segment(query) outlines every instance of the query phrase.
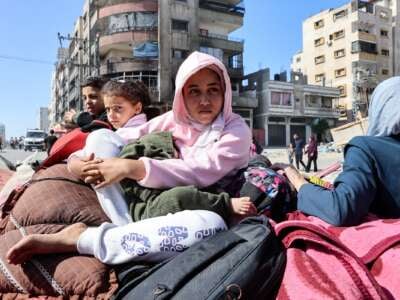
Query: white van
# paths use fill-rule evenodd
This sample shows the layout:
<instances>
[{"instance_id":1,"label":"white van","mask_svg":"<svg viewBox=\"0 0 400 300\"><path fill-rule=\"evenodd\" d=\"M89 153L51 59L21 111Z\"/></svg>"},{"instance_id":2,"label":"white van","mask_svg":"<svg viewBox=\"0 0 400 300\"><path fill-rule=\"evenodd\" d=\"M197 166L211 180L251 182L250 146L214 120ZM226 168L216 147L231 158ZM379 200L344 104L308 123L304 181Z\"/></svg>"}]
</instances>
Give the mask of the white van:
<instances>
[{"instance_id":1,"label":"white van","mask_svg":"<svg viewBox=\"0 0 400 300\"><path fill-rule=\"evenodd\" d=\"M32 151L33 149L37 149L41 151L45 151L46 150L45 139L47 135L45 131L37 129L28 129L24 140L24 150L27 151Z\"/></svg>"}]
</instances>

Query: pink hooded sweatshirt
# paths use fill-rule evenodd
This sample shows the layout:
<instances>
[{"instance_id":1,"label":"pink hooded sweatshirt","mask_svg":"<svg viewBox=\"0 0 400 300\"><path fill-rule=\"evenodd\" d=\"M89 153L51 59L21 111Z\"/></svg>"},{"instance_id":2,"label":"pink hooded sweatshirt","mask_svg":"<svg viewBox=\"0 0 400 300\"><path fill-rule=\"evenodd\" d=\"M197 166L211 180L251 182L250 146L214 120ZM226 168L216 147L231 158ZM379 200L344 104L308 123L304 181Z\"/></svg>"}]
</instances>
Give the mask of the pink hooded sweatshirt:
<instances>
[{"instance_id":1,"label":"pink hooded sweatshirt","mask_svg":"<svg viewBox=\"0 0 400 300\"><path fill-rule=\"evenodd\" d=\"M138 183L143 186L151 188L170 188L178 186L194 185L201 188L215 183L222 178L228 175L232 175L242 168L247 166L250 154L251 138L251 132L244 120L239 115L232 113L232 90L229 76L224 65L217 59L209 55L194 51L182 64L178 71L176 79L176 88L172 110L151 120L143 125L132 129L124 135L125 139L136 139L148 133L162 131L169 131L173 133L174 141L179 151L179 158L175 159L159 160L144 157L139 159L145 164L146 176ZM225 90L223 110L211 125L202 125L193 121L186 110L182 91L185 83L190 77L203 68L209 68L219 73Z\"/></svg>"}]
</instances>

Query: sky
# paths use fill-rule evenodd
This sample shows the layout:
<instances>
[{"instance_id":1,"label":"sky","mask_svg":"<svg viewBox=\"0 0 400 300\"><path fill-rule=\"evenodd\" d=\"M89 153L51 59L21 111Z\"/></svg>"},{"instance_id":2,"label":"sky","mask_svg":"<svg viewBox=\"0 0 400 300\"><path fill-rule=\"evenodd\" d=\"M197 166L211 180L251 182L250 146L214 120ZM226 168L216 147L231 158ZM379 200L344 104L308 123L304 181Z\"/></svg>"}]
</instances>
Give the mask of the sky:
<instances>
[{"instance_id":1,"label":"sky","mask_svg":"<svg viewBox=\"0 0 400 300\"><path fill-rule=\"evenodd\" d=\"M25 135L26 128L38 128L39 108L48 106L51 95L51 77L56 59L57 49L60 45L57 36L58 31L63 35L73 32L74 22L82 12L83 0L2 0L0 14L0 123L5 124L7 140L11 137ZM245 74L256 71L261 68L269 67L272 74L285 70L289 70L292 55L302 48L302 22L308 17L325 9L339 7L350 0L244 0L246 11L243 27L230 35L245 39L244 56L244 68Z\"/></svg>"}]
</instances>

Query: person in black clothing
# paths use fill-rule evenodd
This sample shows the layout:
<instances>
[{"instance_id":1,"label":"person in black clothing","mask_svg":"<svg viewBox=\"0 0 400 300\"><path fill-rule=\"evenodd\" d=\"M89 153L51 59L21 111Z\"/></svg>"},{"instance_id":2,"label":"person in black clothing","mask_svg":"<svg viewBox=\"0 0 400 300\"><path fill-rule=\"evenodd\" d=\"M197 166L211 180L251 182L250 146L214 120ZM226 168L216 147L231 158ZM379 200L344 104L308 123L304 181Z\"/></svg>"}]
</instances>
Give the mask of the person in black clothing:
<instances>
[{"instance_id":1,"label":"person in black clothing","mask_svg":"<svg viewBox=\"0 0 400 300\"><path fill-rule=\"evenodd\" d=\"M54 134L54 130L52 129L49 131L50 135L49 135L45 138L46 150L48 154L48 156L53 145L57 140L58 139Z\"/></svg>"},{"instance_id":2,"label":"person in black clothing","mask_svg":"<svg viewBox=\"0 0 400 300\"><path fill-rule=\"evenodd\" d=\"M91 131L90 127L93 120L98 120L102 121L107 122L107 114L106 116L103 100L101 96L101 90L103 86L107 80L102 77L91 76L86 79L81 86L81 90L82 98L84 106L84 112L78 113L74 110L71 110L65 113L64 117L64 121L70 124L74 124L79 127L84 131Z\"/></svg>"},{"instance_id":3,"label":"person in black clothing","mask_svg":"<svg viewBox=\"0 0 400 300\"><path fill-rule=\"evenodd\" d=\"M299 169L299 164L301 164L305 170L306 168L306 166L302 160L304 149L305 144L303 138L302 140L296 132L293 136L294 141L294 145L295 159L297 169Z\"/></svg>"},{"instance_id":4,"label":"person in black clothing","mask_svg":"<svg viewBox=\"0 0 400 300\"><path fill-rule=\"evenodd\" d=\"M263 150L263 148L254 136L253 135L252 141L255 147L255 151L257 154L261 154Z\"/></svg>"}]
</instances>

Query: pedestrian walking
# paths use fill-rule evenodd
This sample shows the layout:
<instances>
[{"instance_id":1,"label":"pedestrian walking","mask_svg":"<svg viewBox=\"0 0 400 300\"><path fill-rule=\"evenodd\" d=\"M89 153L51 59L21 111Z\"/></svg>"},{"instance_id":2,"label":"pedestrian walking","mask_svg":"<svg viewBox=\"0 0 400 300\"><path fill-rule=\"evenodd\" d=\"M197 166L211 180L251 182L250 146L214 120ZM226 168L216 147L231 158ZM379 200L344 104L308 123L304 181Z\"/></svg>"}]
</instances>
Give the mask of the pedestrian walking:
<instances>
[{"instance_id":1,"label":"pedestrian walking","mask_svg":"<svg viewBox=\"0 0 400 300\"><path fill-rule=\"evenodd\" d=\"M54 131L52 128L49 132L51 134L49 135L45 138L46 149L48 156L50 153L51 149L53 145L57 140L58 138L55 136Z\"/></svg>"},{"instance_id":2,"label":"pedestrian walking","mask_svg":"<svg viewBox=\"0 0 400 300\"><path fill-rule=\"evenodd\" d=\"M317 167L318 149L317 143L316 139L314 135L311 135L309 139L309 141L308 146L306 151L308 158L307 166L306 168L306 172L310 172L312 161L314 164L314 172L316 172L318 171Z\"/></svg>"},{"instance_id":3,"label":"pedestrian walking","mask_svg":"<svg viewBox=\"0 0 400 300\"><path fill-rule=\"evenodd\" d=\"M293 135L294 143L294 150L295 156L296 168L299 169L299 165L300 163L303 167L305 171L306 170L306 166L303 161L302 159L304 151L304 148L305 144L303 139L296 133Z\"/></svg>"},{"instance_id":4,"label":"pedestrian walking","mask_svg":"<svg viewBox=\"0 0 400 300\"><path fill-rule=\"evenodd\" d=\"M288 162L290 162L288 163L292 165L293 164L294 150L292 142L291 144L290 142L287 148Z\"/></svg>"}]
</instances>

